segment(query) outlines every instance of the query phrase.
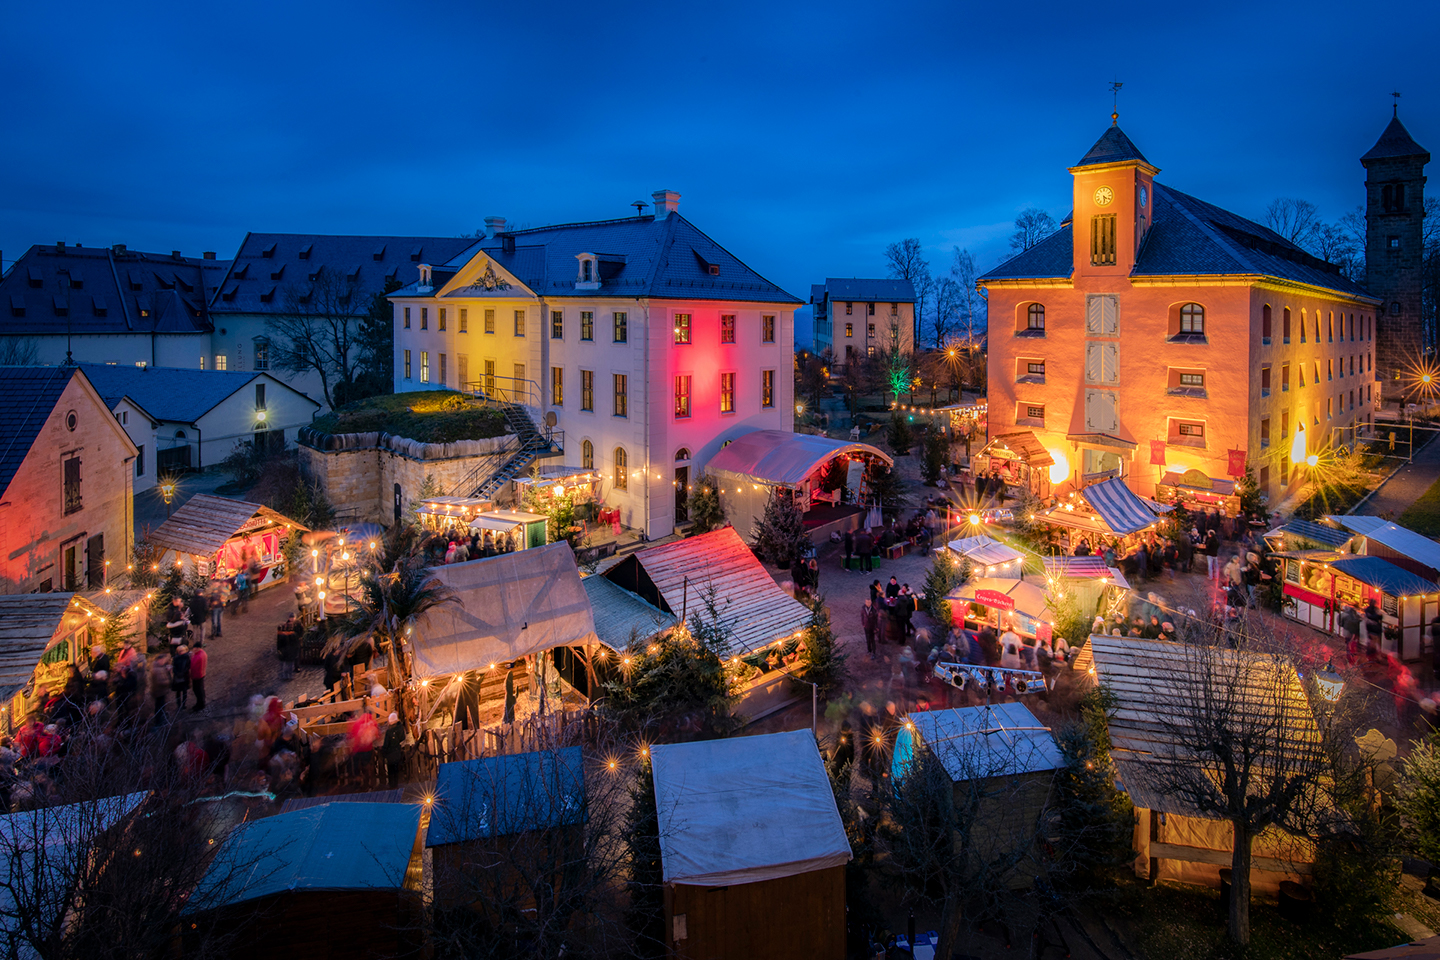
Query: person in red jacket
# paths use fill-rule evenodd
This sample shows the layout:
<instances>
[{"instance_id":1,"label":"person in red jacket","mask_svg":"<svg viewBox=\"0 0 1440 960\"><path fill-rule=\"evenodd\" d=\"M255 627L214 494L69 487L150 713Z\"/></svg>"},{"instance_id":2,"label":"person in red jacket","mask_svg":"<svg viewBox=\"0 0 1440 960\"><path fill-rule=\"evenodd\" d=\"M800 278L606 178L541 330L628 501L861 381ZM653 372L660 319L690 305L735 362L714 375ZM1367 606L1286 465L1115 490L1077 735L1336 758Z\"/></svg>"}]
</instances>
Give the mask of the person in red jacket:
<instances>
[{"instance_id":1,"label":"person in red jacket","mask_svg":"<svg viewBox=\"0 0 1440 960\"><path fill-rule=\"evenodd\" d=\"M197 712L205 708L205 681L208 665L208 654L203 648L203 641L197 636L190 654L190 674L196 701L193 710Z\"/></svg>"}]
</instances>

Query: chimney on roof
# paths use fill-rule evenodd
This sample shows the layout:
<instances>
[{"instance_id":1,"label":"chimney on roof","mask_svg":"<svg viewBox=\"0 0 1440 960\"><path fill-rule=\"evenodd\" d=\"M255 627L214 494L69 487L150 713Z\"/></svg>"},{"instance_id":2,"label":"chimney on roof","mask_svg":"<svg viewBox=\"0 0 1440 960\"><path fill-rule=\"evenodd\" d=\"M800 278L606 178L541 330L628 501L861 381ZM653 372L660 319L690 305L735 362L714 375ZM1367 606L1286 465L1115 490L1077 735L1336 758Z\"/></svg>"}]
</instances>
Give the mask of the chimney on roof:
<instances>
[{"instance_id":1,"label":"chimney on roof","mask_svg":"<svg viewBox=\"0 0 1440 960\"><path fill-rule=\"evenodd\" d=\"M506 218L491 216L484 218L486 239L492 239L498 234L504 232L506 224Z\"/></svg>"},{"instance_id":2,"label":"chimney on roof","mask_svg":"<svg viewBox=\"0 0 1440 960\"><path fill-rule=\"evenodd\" d=\"M114 244L112 250L115 255L124 255L126 252L126 244Z\"/></svg>"},{"instance_id":3,"label":"chimney on roof","mask_svg":"<svg viewBox=\"0 0 1440 960\"><path fill-rule=\"evenodd\" d=\"M216 253L213 251L205 251L202 255L203 259L212 261L216 259Z\"/></svg>"},{"instance_id":4,"label":"chimney on roof","mask_svg":"<svg viewBox=\"0 0 1440 960\"><path fill-rule=\"evenodd\" d=\"M66 245L64 241L57 241L56 246L56 253L63 253Z\"/></svg>"},{"instance_id":5,"label":"chimney on roof","mask_svg":"<svg viewBox=\"0 0 1440 960\"><path fill-rule=\"evenodd\" d=\"M181 259L182 255L181 251L177 250L172 250L172 257L175 259Z\"/></svg>"},{"instance_id":6,"label":"chimney on roof","mask_svg":"<svg viewBox=\"0 0 1440 960\"><path fill-rule=\"evenodd\" d=\"M680 197L680 193L670 190L659 190L652 193L652 197L654 201L654 214L657 219L667 218L670 214L678 212L678 208Z\"/></svg>"}]
</instances>

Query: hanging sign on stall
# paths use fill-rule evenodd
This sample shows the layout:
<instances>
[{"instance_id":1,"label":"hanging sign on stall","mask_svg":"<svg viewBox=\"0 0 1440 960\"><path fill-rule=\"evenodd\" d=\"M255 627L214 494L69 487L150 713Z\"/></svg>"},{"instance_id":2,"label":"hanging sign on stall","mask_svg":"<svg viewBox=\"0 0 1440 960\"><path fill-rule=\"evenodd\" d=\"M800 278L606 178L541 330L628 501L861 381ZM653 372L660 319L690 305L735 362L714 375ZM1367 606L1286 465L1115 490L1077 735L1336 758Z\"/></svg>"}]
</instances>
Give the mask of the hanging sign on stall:
<instances>
[{"instance_id":1,"label":"hanging sign on stall","mask_svg":"<svg viewBox=\"0 0 1440 960\"><path fill-rule=\"evenodd\" d=\"M976 602L993 608L1011 610L1015 609L1015 602L1013 598L998 591L987 589L980 589L975 592L975 598Z\"/></svg>"},{"instance_id":2,"label":"hanging sign on stall","mask_svg":"<svg viewBox=\"0 0 1440 960\"><path fill-rule=\"evenodd\" d=\"M1036 627L1034 635L1037 642L1044 643L1049 643L1053 637L1053 627L1050 623L1040 622Z\"/></svg>"}]
</instances>

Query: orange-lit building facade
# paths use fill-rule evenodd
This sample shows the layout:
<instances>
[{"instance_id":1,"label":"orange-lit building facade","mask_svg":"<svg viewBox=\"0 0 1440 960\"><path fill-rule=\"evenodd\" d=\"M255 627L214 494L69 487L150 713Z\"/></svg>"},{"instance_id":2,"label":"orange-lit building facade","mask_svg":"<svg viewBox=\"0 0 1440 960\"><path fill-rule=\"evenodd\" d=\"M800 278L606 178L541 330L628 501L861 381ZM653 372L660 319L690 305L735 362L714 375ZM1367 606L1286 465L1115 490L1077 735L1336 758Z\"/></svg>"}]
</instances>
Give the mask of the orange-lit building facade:
<instances>
[{"instance_id":1,"label":"orange-lit building facade","mask_svg":"<svg viewBox=\"0 0 1440 960\"><path fill-rule=\"evenodd\" d=\"M1070 172L1073 178L1073 213L1056 232L979 279L989 296L989 438L1014 437L996 446L994 466L1016 478L1029 477L1040 492L1062 493L1117 474L1140 496L1184 495L1201 504L1222 505L1247 462L1272 503L1304 478L1304 457L1332 445L1352 443L1356 429L1370 420L1378 396L1373 365L1375 300L1329 265L1261 226L1156 182L1159 171L1114 124ZM1004 458L1039 445L1055 463L1032 471Z\"/></svg>"}]
</instances>

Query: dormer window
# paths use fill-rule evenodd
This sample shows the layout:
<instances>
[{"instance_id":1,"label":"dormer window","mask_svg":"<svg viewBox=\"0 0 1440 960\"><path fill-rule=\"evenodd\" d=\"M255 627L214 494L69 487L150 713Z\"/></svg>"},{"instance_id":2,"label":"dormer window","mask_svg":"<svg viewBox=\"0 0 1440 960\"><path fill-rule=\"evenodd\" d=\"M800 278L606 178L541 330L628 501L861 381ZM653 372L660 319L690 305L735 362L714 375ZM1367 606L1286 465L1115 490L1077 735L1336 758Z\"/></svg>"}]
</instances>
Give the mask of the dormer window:
<instances>
[{"instance_id":1,"label":"dormer window","mask_svg":"<svg viewBox=\"0 0 1440 960\"><path fill-rule=\"evenodd\" d=\"M431 282L432 270L430 265L421 263L418 267L419 281L420 286L428 286Z\"/></svg>"},{"instance_id":2,"label":"dormer window","mask_svg":"<svg viewBox=\"0 0 1440 960\"><path fill-rule=\"evenodd\" d=\"M583 252L577 255L578 266L576 281L577 289L598 289L600 285L598 258L596 254Z\"/></svg>"}]
</instances>

